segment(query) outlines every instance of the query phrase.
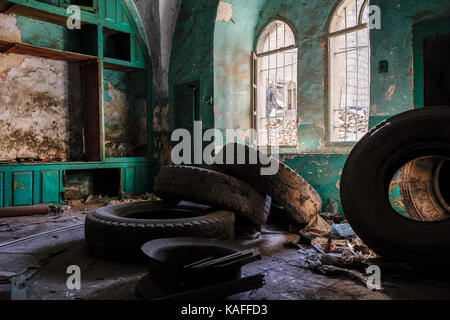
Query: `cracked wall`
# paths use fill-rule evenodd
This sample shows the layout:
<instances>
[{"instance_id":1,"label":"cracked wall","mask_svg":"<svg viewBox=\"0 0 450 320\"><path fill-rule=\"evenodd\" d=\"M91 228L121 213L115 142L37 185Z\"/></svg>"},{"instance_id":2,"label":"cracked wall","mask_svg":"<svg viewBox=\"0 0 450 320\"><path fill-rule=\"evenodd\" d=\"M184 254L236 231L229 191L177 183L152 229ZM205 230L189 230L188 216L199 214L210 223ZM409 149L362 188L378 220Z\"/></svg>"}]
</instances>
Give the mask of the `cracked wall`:
<instances>
[{"instance_id":1,"label":"cracked wall","mask_svg":"<svg viewBox=\"0 0 450 320\"><path fill-rule=\"evenodd\" d=\"M127 73L109 70L104 70L104 110L105 132L105 150L107 158L136 157L147 155L147 111L146 78L144 72Z\"/></svg>"},{"instance_id":2,"label":"cracked wall","mask_svg":"<svg viewBox=\"0 0 450 320\"><path fill-rule=\"evenodd\" d=\"M82 102L80 79L80 71L77 65L61 61L54 61L49 59L32 57L14 54L0 54L0 134L2 138L0 142L0 161L13 161L17 158L25 158L38 159L42 161L55 161L78 160L82 158L83 149L82 142L82 118L80 106ZM0 37L15 41L22 42L22 31L17 26L17 21L15 16L0 15Z\"/></svg>"}]
</instances>

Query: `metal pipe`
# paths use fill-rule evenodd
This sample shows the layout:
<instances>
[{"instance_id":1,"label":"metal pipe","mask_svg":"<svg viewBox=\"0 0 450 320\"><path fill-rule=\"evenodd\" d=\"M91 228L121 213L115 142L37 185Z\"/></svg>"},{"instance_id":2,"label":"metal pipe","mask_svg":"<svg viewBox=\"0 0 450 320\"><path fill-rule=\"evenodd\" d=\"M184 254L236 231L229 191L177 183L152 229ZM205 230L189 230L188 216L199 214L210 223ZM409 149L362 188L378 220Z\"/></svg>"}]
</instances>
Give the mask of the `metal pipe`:
<instances>
[{"instance_id":1,"label":"metal pipe","mask_svg":"<svg viewBox=\"0 0 450 320\"><path fill-rule=\"evenodd\" d=\"M1 244L0 243L0 248L2 248L16 244L22 242L35 239L43 236L68 230L73 229L84 226L84 223L85 222L81 223L56 229L49 231L44 232L26 237L8 242Z\"/></svg>"}]
</instances>

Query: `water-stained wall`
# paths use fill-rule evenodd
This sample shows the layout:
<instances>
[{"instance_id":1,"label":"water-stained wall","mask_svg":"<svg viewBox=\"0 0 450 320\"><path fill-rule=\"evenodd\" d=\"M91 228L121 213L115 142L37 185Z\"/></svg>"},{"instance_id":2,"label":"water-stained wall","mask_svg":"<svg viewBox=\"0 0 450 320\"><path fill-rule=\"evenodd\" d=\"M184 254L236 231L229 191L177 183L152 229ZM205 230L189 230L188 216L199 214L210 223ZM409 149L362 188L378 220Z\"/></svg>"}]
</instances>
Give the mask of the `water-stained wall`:
<instances>
[{"instance_id":1,"label":"water-stained wall","mask_svg":"<svg viewBox=\"0 0 450 320\"><path fill-rule=\"evenodd\" d=\"M112 70L105 70L104 75L104 110L105 132L105 150L107 158L138 157L147 155L147 101L146 88L147 84L146 79L145 72L126 73Z\"/></svg>"},{"instance_id":2,"label":"water-stained wall","mask_svg":"<svg viewBox=\"0 0 450 320\"><path fill-rule=\"evenodd\" d=\"M78 65L65 62L14 54L0 54L0 137L0 161L13 161L17 158L27 158L38 159L42 161L54 161L81 160L83 153L82 120L82 95L80 70ZM17 17L0 15L0 37L19 42L24 40L23 31L19 29Z\"/></svg>"}]
</instances>

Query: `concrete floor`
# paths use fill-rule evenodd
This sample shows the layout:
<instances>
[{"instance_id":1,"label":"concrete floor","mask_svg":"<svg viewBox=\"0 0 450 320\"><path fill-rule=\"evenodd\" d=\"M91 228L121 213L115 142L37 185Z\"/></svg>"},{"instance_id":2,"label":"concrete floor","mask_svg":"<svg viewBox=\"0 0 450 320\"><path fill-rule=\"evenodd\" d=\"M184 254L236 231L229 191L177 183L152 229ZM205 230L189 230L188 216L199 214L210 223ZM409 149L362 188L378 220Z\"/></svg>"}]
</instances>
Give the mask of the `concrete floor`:
<instances>
[{"instance_id":1,"label":"concrete floor","mask_svg":"<svg viewBox=\"0 0 450 320\"><path fill-rule=\"evenodd\" d=\"M84 230L82 227L0 248L0 282L0 300L10 299L11 286L5 280L5 275L18 274L22 273L30 277L26 285L28 299L37 300L111 299L132 300L139 299L135 293L135 285L146 273L147 269L146 265L137 265L112 262L93 257L89 252L84 240ZM266 285L257 291L238 295L230 298L252 300L353 300L428 299L450 299L450 278L444 273L428 272L397 264L383 262L381 266L383 290L378 292L370 291L361 280L347 275L330 276L320 275L302 267L302 253L295 249L286 248L283 244L290 240L296 240L298 236L267 227L259 240L242 242L243 246L260 248L263 259L243 267L243 276L264 273L266 277ZM61 215L52 215L36 217L9 218L0 220L0 243L6 242L41 232L75 224L82 222L86 213L96 205L70 210ZM69 265L78 265L81 269L81 291L69 291L66 285L67 277L66 270Z\"/></svg>"}]
</instances>

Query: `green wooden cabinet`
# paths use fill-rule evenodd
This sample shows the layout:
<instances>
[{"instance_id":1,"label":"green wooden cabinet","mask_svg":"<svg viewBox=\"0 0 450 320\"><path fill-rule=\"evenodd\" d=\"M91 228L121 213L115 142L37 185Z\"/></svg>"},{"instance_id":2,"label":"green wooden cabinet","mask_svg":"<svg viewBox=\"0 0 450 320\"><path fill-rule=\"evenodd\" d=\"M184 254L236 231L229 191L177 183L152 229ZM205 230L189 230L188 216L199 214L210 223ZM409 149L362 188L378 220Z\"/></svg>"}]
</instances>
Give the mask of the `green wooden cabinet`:
<instances>
[{"instance_id":1,"label":"green wooden cabinet","mask_svg":"<svg viewBox=\"0 0 450 320\"><path fill-rule=\"evenodd\" d=\"M33 205L33 172L14 172L13 175L13 206L18 206Z\"/></svg>"},{"instance_id":2,"label":"green wooden cabinet","mask_svg":"<svg viewBox=\"0 0 450 320\"><path fill-rule=\"evenodd\" d=\"M62 177L66 174L76 172L88 172L98 177L89 182L96 184L99 180L104 180L106 170L108 176L113 182L115 178L109 176L117 174L117 191L115 196L113 193L102 193L103 197L108 194L111 198L117 197L120 191L132 195L138 195L150 191L152 178L151 175L153 164L149 162L143 162L135 163L129 161L127 162L89 163L33 164L23 165L16 164L14 165L0 165L0 207L23 206L41 204L41 203L62 204L66 202L64 199L64 193L67 181ZM98 185L93 185L90 191L98 189Z\"/></svg>"},{"instance_id":3,"label":"green wooden cabinet","mask_svg":"<svg viewBox=\"0 0 450 320\"><path fill-rule=\"evenodd\" d=\"M59 194L60 189L59 172L57 171L42 171L41 174L41 190L42 194L41 201L43 203L58 203L60 195Z\"/></svg>"}]
</instances>

